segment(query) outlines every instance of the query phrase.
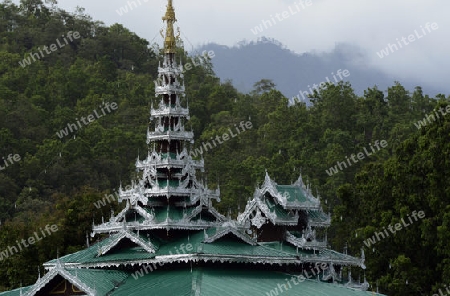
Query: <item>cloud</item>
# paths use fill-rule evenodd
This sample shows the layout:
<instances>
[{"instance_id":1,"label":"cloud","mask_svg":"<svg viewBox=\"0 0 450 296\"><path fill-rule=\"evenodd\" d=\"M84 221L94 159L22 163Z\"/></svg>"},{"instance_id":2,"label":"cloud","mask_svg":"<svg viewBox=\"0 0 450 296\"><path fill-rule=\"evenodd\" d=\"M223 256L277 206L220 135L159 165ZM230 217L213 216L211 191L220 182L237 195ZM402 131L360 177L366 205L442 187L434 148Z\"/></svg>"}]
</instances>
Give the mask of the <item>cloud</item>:
<instances>
[{"instance_id":1,"label":"cloud","mask_svg":"<svg viewBox=\"0 0 450 296\"><path fill-rule=\"evenodd\" d=\"M329 52L339 43L347 43L360 48L368 54L368 63L393 75L399 75L405 78L413 77L442 86L446 83L444 70L450 67L450 59L447 53L450 51L450 42L447 37L450 32L450 19L446 16L450 8L450 1L438 0L423 1L419 0L386 0L368 1L346 0L311 0L313 5L264 31L263 36L277 39L290 49L298 53L314 51ZM251 29L260 24L262 20L269 20L270 16L287 10L301 0L228 0L224 1L196 0L189 1L173 0L186 49L210 42L231 46L242 40L257 40ZM165 10L167 0L109 0L106 6L104 1L78 0L60 0L58 6L72 12L77 5L83 7L94 19L103 21L108 25L120 23L147 40L162 43L159 31L163 26L161 18ZM439 24L439 30L399 51L388 58L379 59L376 52L399 38L410 34L428 22L435 22ZM142 1L142 6L120 17L116 10L132 1Z\"/></svg>"}]
</instances>

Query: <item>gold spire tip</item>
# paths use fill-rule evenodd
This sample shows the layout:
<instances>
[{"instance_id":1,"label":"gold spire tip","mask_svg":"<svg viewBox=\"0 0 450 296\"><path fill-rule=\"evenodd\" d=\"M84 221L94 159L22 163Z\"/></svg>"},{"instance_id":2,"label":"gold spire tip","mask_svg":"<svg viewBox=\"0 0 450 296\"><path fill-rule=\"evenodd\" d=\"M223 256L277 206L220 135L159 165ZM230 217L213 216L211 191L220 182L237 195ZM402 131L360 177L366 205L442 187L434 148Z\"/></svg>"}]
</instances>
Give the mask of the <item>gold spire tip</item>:
<instances>
[{"instance_id":1,"label":"gold spire tip","mask_svg":"<svg viewBox=\"0 0 450 296\"><path fill-rule=\"evenodd\" d=\"M168 0L168 3L166 13L161 19L167 23L166 31L164 45L165 53L175 53L176 42L176 38L174 32L173 24L177 21L175 14L175 11L173 5L172 0Z\"/></svg>"}]
</instances>

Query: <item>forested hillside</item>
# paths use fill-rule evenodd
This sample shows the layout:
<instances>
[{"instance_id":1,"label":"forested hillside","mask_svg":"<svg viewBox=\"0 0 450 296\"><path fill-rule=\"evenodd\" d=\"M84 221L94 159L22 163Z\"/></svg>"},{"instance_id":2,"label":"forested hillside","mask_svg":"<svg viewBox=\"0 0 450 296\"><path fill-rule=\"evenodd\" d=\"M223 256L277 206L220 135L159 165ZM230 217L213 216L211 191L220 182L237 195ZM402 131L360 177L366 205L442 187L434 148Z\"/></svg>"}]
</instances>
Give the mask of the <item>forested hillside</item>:
<instances>
[{"instance_id":1,"label":"forested hillside","mask_svg":"<svg viewBox=\"0 0 450 296\"><path fill-rule=\"evenodd\" d=\"M185 71L186 99L191 115L189 126L196 135L196 148L244 122L252 122L252 128L204 153L206 172L202 177L211 189L220 184L222 202L215 205L222 213L234 216L244 209L247 200L264 178L265 170L280 184L291 184L301 174L320 195L325 210L333 214L333 222L328 234L330 248L358 256L364 248L368 268L365 274L372 287L390 295L430 295L449 284L450 274L450 142L450 98L445 95L429 98L418 86L412 94L396 82L386 91L372 87L369 80L364 96L358 98L349 83L329 84L312 95L310 108L301 103L288 107L288 100L270 80L261 80L248 95L239 93L230 82L221 81L215 76L210 61L202 57L203 63ZM93 222L98 223L124 206L114 202L99 208L97 202L105 196L130 183L136 173L134 167L137 156L144 157L148 150L145 143L151 103L155 105L154 82L161 55L159 48L118 24L108 27L86 15L81 8L74 15L58 9L55 3L45 4L40 0L22 0L19 7L6 0L0 4L0 254L0 291L34 283L45 261L85 248ZM41 232L48 225L57 225L59 230L22 250L10 251L22 240ZM366 240L398 223L403 219L412 222L396 233L369 244ZM201 60L179 50L184 63ZM423 211L426 216L417 220L408 220L414 211ZM28 66L22 62L35 53Z\"/></svg>"}]
</instances>

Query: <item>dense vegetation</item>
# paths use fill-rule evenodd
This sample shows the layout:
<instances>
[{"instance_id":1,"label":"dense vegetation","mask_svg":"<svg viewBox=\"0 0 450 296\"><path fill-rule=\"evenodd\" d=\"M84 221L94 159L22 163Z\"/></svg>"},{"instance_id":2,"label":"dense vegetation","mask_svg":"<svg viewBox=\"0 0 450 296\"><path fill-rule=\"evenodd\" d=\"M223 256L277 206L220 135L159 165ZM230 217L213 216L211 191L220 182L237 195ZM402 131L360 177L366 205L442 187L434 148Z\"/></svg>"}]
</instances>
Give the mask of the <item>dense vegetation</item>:
<instances>
[{"instance_id":1,"label":"dense vegetation","mask_svg":"<svg viewBox=\"0 0 450 296\"><path fill-rule=\"evenodd\" d=\"M243 121L252 121L253 128L204 154L209 188L220 185L223 201L216 205L221 212L236 215L264 177L265 169L279 184L288 184L297 179L300 171L320 194L325 210L333 213L333 225L328 234L331 249L342 251L346 246L350 254L359 256L364 247L368 269L365 274L372 285L391 295L430 295L447 284L450 277L450 181L450 116L443 116L419 130L414 124L435 109L445 108L450 102L443 94L431 99L418 87L411 93L397 82L384 93L375 87L367 89L362 97L356 96L348 83L329 85L312 95L313 105L308 108L303 104L288 105L288 101L269 80L261 80L250 94L238 93L231 82L221 82L212 71L210 62L186 71L185 79L191 115L190 126L196 133L196 147ZM0 7L0 158L18 154L22 158L0 171L0 253L48 225L57 224L59 231L0 262L0 290L34 283L44 261L84 248L92 223L98 223L120 207L117 203L97 209L93 203L133 178L136 156L146 154L145 138L151 103L155 104L153 83L161 55L158 47L137 36L119 24L108 27L93 20L80 9L74 15L58 9L53 1L46 5L40 0L22 0L19 7L5 0ZM414 211L425 211L426 217L368 248L363 241ZM18 65L25 58L69 32L79 32L81 37L25 67ZM388 147L331 176L325 172L340 161L367 149L376 141L386 140ZM104 103L117 103L117 109L68 135L59 138L57 132L102 108ZM180 51L183 61L189 60L185 52Z\"/></svg>"}]
</instances>

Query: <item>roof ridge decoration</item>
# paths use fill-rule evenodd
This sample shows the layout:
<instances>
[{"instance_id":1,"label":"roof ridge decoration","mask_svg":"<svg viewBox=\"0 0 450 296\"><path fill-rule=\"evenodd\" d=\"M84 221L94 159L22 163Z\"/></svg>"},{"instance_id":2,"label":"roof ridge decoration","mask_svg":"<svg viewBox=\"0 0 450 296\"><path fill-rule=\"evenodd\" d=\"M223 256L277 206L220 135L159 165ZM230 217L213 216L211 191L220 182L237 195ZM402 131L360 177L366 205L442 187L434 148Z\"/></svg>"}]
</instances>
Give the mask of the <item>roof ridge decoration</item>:
<instances>
[{"instance_id":1,"label":"roof ridge decoration","mask_svg":"<svg viewBox=\"0 0 450 296\"><path fill-rule=\"evenodd\" d=\"M300 172L299 178L291 185L298 186L301 188L302 188L306 189L306 187L303 181L303 178L301 173Z\"/></svg>"},{"instance_id":2,"label":"roof ridge decoration","mask_svg":"<svg viewBox=\"0 0 450 296\"><path fill-rule=\"evenodd\" d=\"M255 198L250 201L247 202L246 207L243 213L239 214L237 218L237 222L241 224L244 224L247 219L248 218L256 203L256 199Z\"/></svg>"},{"instance_id":3,"label":"roof ridge decoration","mask_svg":"<svg viewBox=\"0 0 450 296\"><path fill-rule=\"evenodd\" d=\"M230 221L222 224L221 227L216 228L216 233L212 236L210 237L204 236L207 237L204 241L206 243L211 243L223 237L228 234L233 234L240 239L246 243L247 243L253 246L257 245L257 242L255 241L239 230L236 224Z\"/></svg>"},{"instance_id":4,"label":"roof ridge decoration","mask_svg":"<svg viewBox=\"0 0 450 296\"><path fill-rule=\"evenodd\" d=\"M271 179L269 175L266 170L265 180L260 188L256 188L254 194L254 198L263 196L267 192L281 205L282 205L284 209L307 208L319 209L321 203L319 198L317 198L313 195L309 184L306 186L303 182L301 174L297 181L290 185L280 185ZM307 201L305 202L301 202L296 199L293 201L287 201L293 197L289 192L285 191L281 193L278 187L291 187L298 188L303 194Z\"/></svg>"},{"instance_id":5,"label":"roof ridge decoration","mask_svg":"<svg viewBox=\"0 0 450 296\"><path fill-rule=\"evenodd\" d=\"M264 195L268 191L273 197L277 199L280 204L284 207L285 207L287 203L287 199L289 196L284 194L280 194L276 187L278 184L270 178L270 177L267 171L266 170L265 180L260 189L260 196Z\"/></svg>"},{"instance_id":6,"label":"roof ridge decoration","mask_svg":"<svg viewBox=\"0 0 450 296\"><path fill-rule=\"evenodd\" d=\"M298 180L293 183L290 185L279 185L282 186L290 186L298 188L311 203L316 207L320 207L321 202L320 201L320 196L315 197L312 192L310 183L306 184L304 183L302 175L300 174ZM297 200L293 201L295 202L289 202L289 205L297 204L300 205L301 203ZM287 196L289 199L289 194Z\"/></svg>"},{"instance_id":7,"label":"roof ridge decoration","mask_svg":"<svg viewBox=\"0 0 450 296\"><path fill-rule=\"evenodd\" d=\"M34 296L43 288L53 279L58 275L59 275L77 287L84 292L89 296L96 296L96 291L85 284L77 277L70 274L64 267L58 259L56 266L34 284L31 289L26 292L24 296Z\"/></svg>"},{"instance_id":8,"label":"roof ridge decoration","mask_svg":"<svg viewBox=\"0 0 450 296\"><path fill-rule=\"evenodd\" d=\"M286 242L290 243L295 246L304 249L322 249L326 248L326 240L325 242L321 242L317 241L315 237L314 238L311 242L308 242L304 235L300 238L294 235L290 232L286 230L286 239L285 237Z\"/></svg>"},{"instance_id":9,"label":"roof ridge decoration","mask_svg":"<svg viewBox=\"0 0 450 296\"><path fill-rule=\"evenodd\" d=\"M351 269L350 268L348 275L348 281L345 285L345 287L352 289L358 289L363 291L367 291L370 286L366 279L366 277L364 274L364 282L362 283L361 284L360 280L357 282L352 279L351 273Z\"/></svg>"},{"instance_id":10,"label":"roof ridge decoration","mask_svg":"<svg viewBox=\"0 0 450 296\"><path fill-rule=\"evenodd\" d=\"M334 283L334 281L339 281L341 280L340 277L335 270L333 264L331 263L329 263L329 268L324 271L324 275L323 276L322 281L327 281L331 279L332 279Z\"/></svg>"},{"instance_id":11,"label":"roof ridge decoration","mask_svg":"<svg viewBox=\"0 0 450 296\"><path fill-rule=\"evenodd\" d=\"M115 236L107 245L100 247L99 251L98 252L98 257L105 255L108 252L114 247L122 240L125 238L127 238L136 244L140 246L150 253L155 253L157 249L150 241L144 241L144 239L136 234L131 232L126 229L123 229L118 233L113 236Z\"/></svg>"},{"instance_id":12,"label":"roof ridge decoration","mask_svg":"<svg viewBox=\"0 0 450 296\"><path fill-rule=\"evenodd\" d=\"M154 208L152 208L148 211L140 206L139 204L135 205L130 205L129 200L127 200L125 208L119 213L115 216L111 215L109 222L104 222L97 226L93 225L92 231L91 233L91 237L94 237L96 233L114 232L118 231L120 226L123 226L126 221L126 213L132 209L136 211L140 216L144 218L144 221L139 225L148 226L154 224L155 218ZM136 221L135 220L135 225L138 225Z\"/></svg>"},{"instance_id":13,"label":"roof ridge decoration","mask_svg":"<svg viewBox=\"0 0 450 296\"><path fill-rule=\"evenodd\" d=\"M256 226L259 230L266 222L267 224L267 218L261 215L261 212L259 208L258 207L255 216L250 220L254 226Z\"/></svg>"},{"instance_id":14,"label":"roof ridge decoration","mask_svg":"<svg viewBox=\"0 0 450 296\"><path fill-rule=\"evenodd\" d=\"M190 220L192 219L201 213L204 209L203 207L206 206L206 210L214 216L215 216L218 221L219 219L219 222L222 222L227 220L226 217L221 214L214 208L210 206L210 201L209 199L209 203L206 205L201 202L198 206L196 206L194 210L188 215L182 219L186 220Z\"/></svg>"},{"instance_id":15,"label":"roof ridge decoration","mask_svg":"<svg viewBox=\"0 0 450 296\"><path fill-rule=\"evenodd\" d=\"M126 211L127 212L130 208L130 204L128 200L127 200L125 208L114 217L111 217L110 222L120 223L120 218L125 218Z\"/></svg>"},{"instance_id":16,"label":"roof ridge decoration","mask_svg":"<svg viewBox=\"0 0 450 296\"><path fill-rule=\"evenodd\" d=\"M278 223L277 222L277 215L275 211L271 212L268 206L259 198L255 198L248 203L247 203L245 211L239 215L237 220L240 224L244 224L246 220L251 220L252 223L259 228L269 220L274 224ZM255 209L257 212L255 217L250 219L250 215ZM261 214L264 214L265 217L262 217Z\"/></svg>"},{"instance_id":17,"label":"roof ridge decoration","mask_svg":"<svg viewBox=\"0 0 450 296\"><path fill-rule=\"evenodd\" d=\"M134 208L137 212L139 214L147 220L144 221L149 222L150 222L154 220L155 218L154 210L152 207L152 212L150 213L142 208L140 205L135 205L137 206L133 206L133 210Z\"/></svg>"},{"instance_id":18,"label":"roof ridge decoration","mask_svg":"<svg viewBox=\"0 0 450 296\"><path fill-rule=\"evenodd\" d=\"M127 190L123 190L122 188L119 188L119 195L118 202L121 202L125 200L131 203L131 205L137 205L140 201L143 205L147 205L148 201L148 199L145 195L143 191L142 186L144 184L136 183L133 179L132 183L131 188Z\"/></svg>"}]
</instances>

